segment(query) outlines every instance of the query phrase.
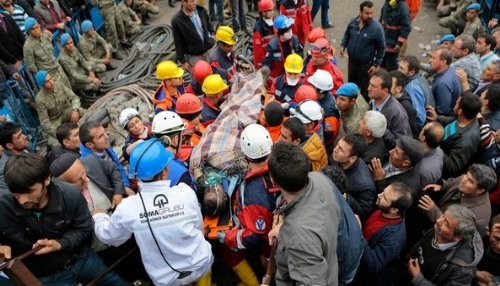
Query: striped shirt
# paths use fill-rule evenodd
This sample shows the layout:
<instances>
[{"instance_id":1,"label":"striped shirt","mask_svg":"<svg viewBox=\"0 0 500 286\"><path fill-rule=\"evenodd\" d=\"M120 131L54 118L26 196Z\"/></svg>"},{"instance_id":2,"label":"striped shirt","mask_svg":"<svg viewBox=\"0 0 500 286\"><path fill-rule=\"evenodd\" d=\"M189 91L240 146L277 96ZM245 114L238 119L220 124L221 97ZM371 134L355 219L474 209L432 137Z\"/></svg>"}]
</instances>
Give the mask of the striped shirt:
<instances>
[{"instance_id":1,"label":"striped shirt","mask_svg":"<svg viewBox=\"0 0 500 286\"><path fill-rule=\"evenodd\" d=\"M24 9L20 6L16 4L13 4L14 9L12 14L3 7L0 6L0 11L9 13L16 23L24 34L25 28L24 26L26 18L28 18L28 16Z\"/></svg>"}]
</instances>

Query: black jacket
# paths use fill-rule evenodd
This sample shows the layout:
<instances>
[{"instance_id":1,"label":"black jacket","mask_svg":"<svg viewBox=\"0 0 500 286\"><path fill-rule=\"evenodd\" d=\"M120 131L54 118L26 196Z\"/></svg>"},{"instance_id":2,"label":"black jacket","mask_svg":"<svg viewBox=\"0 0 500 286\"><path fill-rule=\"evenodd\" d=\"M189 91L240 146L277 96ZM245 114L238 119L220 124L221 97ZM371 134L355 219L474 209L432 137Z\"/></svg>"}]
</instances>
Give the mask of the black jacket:
<instances>
[{"instance_id":1,"label":"black jacket","mask_svg":"<svg viewBox=\"0 0 500 286\"><path fill-rule=\"evenodd\" d=\"M15 64L19 60L23 60L23 47L25 40L24 36L20 29L16 23L10 15L6 13L0 12L6 24L7 31L3 31L3 29L0 29L0 59L9 64Z\"/></svg>"},{"instance_id":2,"label":"black jacket","mask_svg":"<svg viewBox=\"0 0 500 286\"><path fill-rule=\"evenodd\" d=\"M191 21L188 15L183 12L182 8L177 12L171 21L174 39L174 43L177 57L177 60L184 64L187 60L186 55L202 55L214 45L215 39L211 36L215 33L210 23L209 17L206 9L201 6L196 6L196 10L200 18L202 25L204 38L202 40L199 36L194 25Z\"/></svg>"},{"instance_id":3,"label":"black jacket","mask_svg":"<svg viewBox=\"0 0 500 286\"><path fill-rule=\"evenodd\" d=\"M36 277L47 276L59 271L84 248L86 239L90 237L93 230L93 221L84 198L74 186L53 178L47 189L49 200L48 205L43 209L37 211L24 209L11 194L0 196L0 244L10 246L12 250L12 256L17 256L31 249L33 244L41 238L56 239L61 245L61 250L45 255L31 256L22 260Z\"/></svg>"},{"instance_id":4,"label":"black jacket","mask_svg":"<svg viewBox=\"0 0 500 286\"><path fill-rule=\"evenodd\" d=\"M125 195L124 187L122 179L121 174L116 167L114 163L108 160L104 160L95 156L87 156L80 159L82 163L85 168L88 178L95 184L99 187L110 200L112 200L113 195L119 194L120 195Z\"/></svg>"}]
</instances>

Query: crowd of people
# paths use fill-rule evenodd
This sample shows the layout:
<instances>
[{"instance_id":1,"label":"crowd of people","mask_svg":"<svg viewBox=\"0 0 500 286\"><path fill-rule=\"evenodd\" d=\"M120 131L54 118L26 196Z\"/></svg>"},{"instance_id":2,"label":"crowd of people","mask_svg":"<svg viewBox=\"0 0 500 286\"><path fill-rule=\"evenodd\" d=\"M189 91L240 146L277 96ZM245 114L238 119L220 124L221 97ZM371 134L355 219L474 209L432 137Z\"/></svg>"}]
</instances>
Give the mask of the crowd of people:
<instances>
[{"instance_id":1,"label":"crowd of people","mask_svg":"<svg viewBox=\"0 0 500 286\"><path fill-rule=\"evenodd\" d=\"M85 114L79 96L100 91L100 74L115 67L111 58L120 59L120 47L127 47L149 14L160 10L147 0L95 1L105 20L107 39L97 33L88 19L79 24L81 36L75 40L66 28L74 9L89 9L85 3L43 0L33 6L26 0L0 0L1 79L19 80L23 65L34 77L38 90L34 104L50 150L45 157L29 151L29 142L20 125L3 118L0 127L0 214L0 256L8 260L36 247L34 254L22 260L42 285L73 285L98 279L97 285L241 285L498 285L500 279L500 29L495 18L484 26L478 15L483 7L471 0L436 2L439 25L450 29L424 62L406 52L414 18L418 16L421 0L386 0L381 8L365 0L347 25L339 47L334 48L325 30L333 26L328 17L328 1L288 0L260 0L252 5L260 12L252 32L246 27L246 1L231 1L232 24L226 24L220 0L210 0L208 10L194 0L181 0L181 7L171 21L177 61L165 60L157 64L155 75L161 83L151 96L154 107L154 118L129 106L120 111L118 122L128 135L120 156L112 147L106 128L101 122L79 120ZM258 108L244 115L252 121L231 131L220 124L227 114L241 112L234 98L240 76L254 71L260 82ZM224 151L224 164L238 167L228 170L209 160L194 168L192 158L208 150L207 143L224 145L231 141L238 145ZM238 31L252 33L253 59L249 60L235 52ZM321 27L313 27L313 19L321 7ZM336 64L347 57L347 77ZM12 285L12 281L1 274L0 284ZM116 260L123 260L115 269L106 270ZM379 20L373 18L376 9L382 11ZM185 73L190 73L190 83L183 82ZM260 281L271 275L271 283ZM61 48L56 59L55 47Z\"/></svg>"}]
</instances>

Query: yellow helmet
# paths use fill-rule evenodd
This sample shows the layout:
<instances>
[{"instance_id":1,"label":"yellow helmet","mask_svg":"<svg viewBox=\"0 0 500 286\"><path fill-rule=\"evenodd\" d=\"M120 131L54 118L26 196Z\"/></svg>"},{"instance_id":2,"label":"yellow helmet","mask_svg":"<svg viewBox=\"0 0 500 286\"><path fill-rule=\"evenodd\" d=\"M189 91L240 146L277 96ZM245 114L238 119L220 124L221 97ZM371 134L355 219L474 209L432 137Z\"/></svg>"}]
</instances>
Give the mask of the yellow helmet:
<instances>
[{"instance_id":1,"label":"yellow helmet","mask_svg":"<svg viewBox=\"0 0 500 286\"><path fill-rule=\"evenodd\" d=\"M165 80L173 78L178 78L183 76L184 72L183 68L178 67L176 63L172 61L168 60L162 62L157 65L156 72L156 78L160 80Z\"/></svg>"},{"instance_id":2,"label":"yellow helmet","mask_svg":"<svg viewBox=\"0 0 500 286\"><path fill-rule=\"evenodd\" d=\"M227 45L234 46L237 40L234 31L231 27L227 26L219 26L217 29L215 36L215 40L226 43Z\"/></svg>"},{"instance_id":3,"label":"yellow helmet","mask_svg":"<svg viewBox=\"0 0 500 286\"><path fill-rule=\"evenodd\" d=\"M284 65L285 71L289 73L293 73L297 74L302 72L303 68L303 60L301 56L295 53L294 53L287 56Z\"/></svg>"},{"instance_id":4,"label":"yellow helmet","mask_svg":"<svg viewBox=\"0 0 500 286\"><path fill-rule=\"evenodd\" d=\"M227 89L228 87L226 83L224 81L220 74L214 74L207 76L203 82L202 89L203 92L208 96L217 94Z\"/></svg>"}]
</instances>

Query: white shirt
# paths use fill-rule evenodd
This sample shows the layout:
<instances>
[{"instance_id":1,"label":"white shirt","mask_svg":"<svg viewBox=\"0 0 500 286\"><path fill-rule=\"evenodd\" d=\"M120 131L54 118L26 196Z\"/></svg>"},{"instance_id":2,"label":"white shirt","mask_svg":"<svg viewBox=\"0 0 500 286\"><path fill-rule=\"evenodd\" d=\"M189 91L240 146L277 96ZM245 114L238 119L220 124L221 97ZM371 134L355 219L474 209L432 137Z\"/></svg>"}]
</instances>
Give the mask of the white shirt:
<instances>
[{"instance_id":1,"label":"white shirt","mask_svg":"<svg viewBox=\"0 0 500 286\"><path fill-rule=\"evenodd\" d=\"M131 196L123 200L118 206L112 216L101 213L93 215L96 235L102 242L116 246L125 242L134 234L138 246L139 246L143 263L148 274L155 285L185 285L196 281L209 270L213 261L211 246L205 239L202 231L203 221L199 205L195 193L190 187L183 183L170 188L170 180L147 183L141 183L141 192L147 212L145 212L139 195ZM170 265L180 271L192 271L192 274L182 279L177 279L179 274L167 266L155 242L148 226L146 214L148 214L151 227L158 243L162 251Z\"/></svg>"}]
</instances>

